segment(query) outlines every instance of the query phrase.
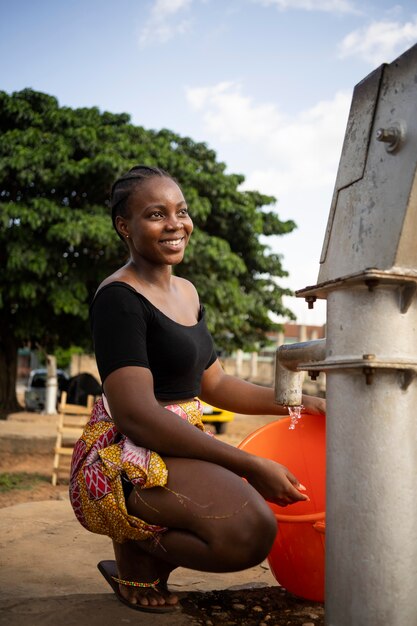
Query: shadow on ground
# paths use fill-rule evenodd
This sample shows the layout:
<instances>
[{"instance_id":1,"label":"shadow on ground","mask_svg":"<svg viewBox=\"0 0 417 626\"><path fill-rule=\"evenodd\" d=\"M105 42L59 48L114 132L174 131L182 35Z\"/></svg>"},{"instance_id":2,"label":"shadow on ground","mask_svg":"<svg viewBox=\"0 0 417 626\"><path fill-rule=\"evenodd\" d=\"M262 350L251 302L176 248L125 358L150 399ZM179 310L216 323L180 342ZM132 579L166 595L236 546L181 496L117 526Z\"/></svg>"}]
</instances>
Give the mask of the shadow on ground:
<instances>
[{"instance_id":1,"label":"shadow on ground","mask_svg":"<svg viewBox=\"0 0 417 626\"><path fill-rule=\"evenodd\" d=\"M258 589L230 590L220 591L179 593L182 608L177 613L161 614L155 615L143 612L138 613L124 606L111 594L83 594L32 598L4 603L0 613L0 624L6 626L23 626L27 624L34 626L120 626L127 624L155 625L162 626L215 626L219 625L226 626L324 626L324 612L322 604L314 603L295 597L279 587L263 587Z\"/></svg>"}]
</instances>

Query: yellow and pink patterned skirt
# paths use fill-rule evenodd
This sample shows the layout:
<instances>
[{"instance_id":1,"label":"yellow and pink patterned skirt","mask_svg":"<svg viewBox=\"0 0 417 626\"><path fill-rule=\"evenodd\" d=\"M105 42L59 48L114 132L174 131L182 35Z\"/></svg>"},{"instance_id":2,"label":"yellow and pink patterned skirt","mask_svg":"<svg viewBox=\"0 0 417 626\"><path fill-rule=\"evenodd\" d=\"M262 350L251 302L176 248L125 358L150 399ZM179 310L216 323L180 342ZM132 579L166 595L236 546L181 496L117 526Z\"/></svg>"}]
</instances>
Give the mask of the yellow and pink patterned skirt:
<instances>
[{"instance_id":1,"label":"yellow and pink patterned skirt","mask_svg":"<svg viewBox=\"0 0 417 626\"><path fill-rule=\"evenodd\" d=\"M165 527L149 524L127 512L123 481L129 481L133 487L144 489L165 486L168 478L168 471L162 458L154 451L135 445L130 439L118 432L114 423L101 398L94 405L90 419L74 448L71 467L70 486L70 500L76 516L80 523L91 532L107 535L119 543L129 540L144 540L157 537L159 533L166 531ZM193 425L204 431L202 419L202 406L198 399L188 402L164 407L175 413Z\"/></svg>"}]
</instances>

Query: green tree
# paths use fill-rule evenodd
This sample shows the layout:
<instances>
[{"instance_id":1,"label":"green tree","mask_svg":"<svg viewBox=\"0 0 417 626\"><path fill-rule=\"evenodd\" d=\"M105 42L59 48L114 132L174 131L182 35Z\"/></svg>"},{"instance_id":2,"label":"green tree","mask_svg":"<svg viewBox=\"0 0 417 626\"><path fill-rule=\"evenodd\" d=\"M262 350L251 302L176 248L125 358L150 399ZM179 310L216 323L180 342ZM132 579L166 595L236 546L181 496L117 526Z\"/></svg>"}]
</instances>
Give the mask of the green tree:
<instances>
[{"instance_id":1,"label":"green tree","mask_svg":"<svg viewBox=\"0 0 417 626\"><path fill-rule=\"evenodd\" d=\"M18 410L15 392L17 351L20 345L36 344L49 351L75 343L91 350L88 321L88 306L99 282L125 259L126 250L114 233L109 216L109 190L114 178L136 163L159 166L170 172L181 184L191 209L195 230L184 262L176 271L195 283L208 312L208 323L219 349L250 348L265 338L265 331L275 328L268 311L292 318L292 313L283 306L282 295L289 292L279 287L276 279L286 275L279 256L271 253L261 236L289 233L295 226L292 221L282 222L270 207L276 200L255 191L240 191L243 176L225 173L226 167L207 146L167 130L155 131L132 125L128 115L101 112L96 108L73 109L60 106L54 97L28 89L10 95L0 91L0 414Z\"/></svg>"}]
</instances>

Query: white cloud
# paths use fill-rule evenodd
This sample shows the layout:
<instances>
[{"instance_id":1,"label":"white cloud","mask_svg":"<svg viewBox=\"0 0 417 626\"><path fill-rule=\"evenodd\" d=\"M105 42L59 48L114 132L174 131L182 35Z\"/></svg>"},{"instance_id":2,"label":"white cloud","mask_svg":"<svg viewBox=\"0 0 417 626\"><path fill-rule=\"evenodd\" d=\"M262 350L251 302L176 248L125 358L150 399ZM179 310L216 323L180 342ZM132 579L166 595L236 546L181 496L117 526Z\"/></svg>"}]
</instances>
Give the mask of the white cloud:
<instances>
[{"instance_id":1,"label":"white cloud","mask_svg":"<svg viewBox=\"0 0 417 626\"><path fill-rule=\"evenodd\" d=\"M403 23L396 21L385 21L373 22L366 27L354 31L350 33L344 38L339 46L339 55L341 58L356 57L363 59L372 65L378 65L385 62L390 62L402 52L417 41L417 15L413 20Z\"/></svg>"},{"instance_id":2,"label":"white cloud","mask_svg":"<svg viewBox=\"0 0 417 626\"><path fill-rule=\"evenodd\" d=\"M169 16L174 14L191 4L192 0L155 0L154 4L152 8L152 16L156 19L162 20Z\"/></svg>"},{"instance_id":3,"label":"white cloud","mask_svg":"<svg viewBox=\"0 0 417 626\"><path fill-rule=\"evenodd\" d=\"M275 6L281 10L296 10L317 11L335 13L342 13L359 14L361 13L357 8L354 3L349 0L252 0L255 2L267 6Z\"/></svg>"},{"instance_id":4,"label":"white cloud","mask_svg":"<svg viewBox=\"0 0 417 626\"><path fill-rule=\"evenodd\" d=\"M320 101L312 108L292 117L281 113L276 105L271 103L254 103L252 99L242 94L241 86L237 83L223 82L212 87L188 88L186 92L187 99L192 108L201 114L205 130L215 143L239 146L249 154L254 154L252 174L260 168L260 175L264 177L271 171L271 179L275 180L274 192L280 194L294 185L298 185L301 177L303 181L314 187L325 185L334 180L335 168L335 146L340 146L351 96L340 92L330 101ZM273 192L268 184L267 193Z\"/></svg>"},{"instance_id":5,"label":"white cloud","mask_svg":"<svg viewBox=\"0 0 417 626\"><path fill-rule=\"evenodd\" d=\"M173 38L174 36L183 34L189 30L191 24L190 20L180 18L177 14L187 9L194 0L155 0L150 12L150 16L141 30L139 38L140 45L144 46L155 43L164 43Z\"/></svg>"},{"instance_id":6,"label":"white cloud","mask_svg":"<svg viewBox=\"0 0 417 626\"><path fill-rule=\"evenodd\" d=\"M271 125L275 127L279 124L280 116L275 106L270 104L263 104L255 106L250 98L241 94L241 89L239 83L222 82L212 87L192 88L186 89L186 96L193 109L202 113L205 128L214 136L224 142L237 142L243 140L256 143L270 133Z\"/></svg>"},{"instance_id":7,"label":"white cloud","mask_svg":"<svg viewBox=\"0 0 417 626\"><path fill-rule=\"evenodd\" d=\"M224 82L216 85L187 89L186 95L189 105L201 118L206 139L217 148L220 158L228 164L229 171L245 173L244 189L255 189L278 198L278 211L281 219L294 219L298 226L297 230L289 235L275 238L269 243L274 250L284 255L283 265L290 273L289 279L278 281L284 286L296 289L315 284L317 279L320 255L344 134L352 94L339 92L330 100L319 101L315 106L293 115L284 114L274 103L258 103L244 94L240 83ZM324 317L323 307L309 313L303 301L292 299L287 302L303 323L315 323Z\"/></svg>"}]
</instances>

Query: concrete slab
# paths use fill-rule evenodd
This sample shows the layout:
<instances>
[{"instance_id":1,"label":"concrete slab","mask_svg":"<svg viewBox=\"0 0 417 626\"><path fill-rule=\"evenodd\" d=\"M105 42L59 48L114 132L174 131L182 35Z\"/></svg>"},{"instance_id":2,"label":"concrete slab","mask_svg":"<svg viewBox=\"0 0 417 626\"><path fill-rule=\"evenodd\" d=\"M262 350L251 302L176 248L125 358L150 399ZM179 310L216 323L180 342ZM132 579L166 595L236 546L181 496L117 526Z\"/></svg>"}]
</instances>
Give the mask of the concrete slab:
<instances>
[{"instance_id":1,"label":"concrete slab","mask_svg":"<svg viewBox=\"0 0 417 626\"><path fill-rule=\"evenodd\" d=\"M43 415L35 413L22 412L9 415L7 420L0 420L0 454L37 454L52 455L55 443L57 430L57 415Z\"/></svg>"},{"instance_id":2,"label":"concrete slab","mask_svg":"<svg viewBox=\"0 0 417 626\"><path fill-rule=\"evenodd\" d=\"M29 623L33 626L65 625L112 626L131 623L154 624L156 618L161 626L168 624L176 626L193 624L193 618L183 613L162 615L135 612L119 603L96 567L98 560L114 558L110 538L92 534L82 528L74 517L69 500L26 503L0 509L0 623L9 626L22 626ZM243 572L228 574L208 574L180 568L172 573L169 586L181 596L190 591L209 591L216 589L260 588L277 585L267 565L263 564Z\"/></svg>"}]
</instances>

